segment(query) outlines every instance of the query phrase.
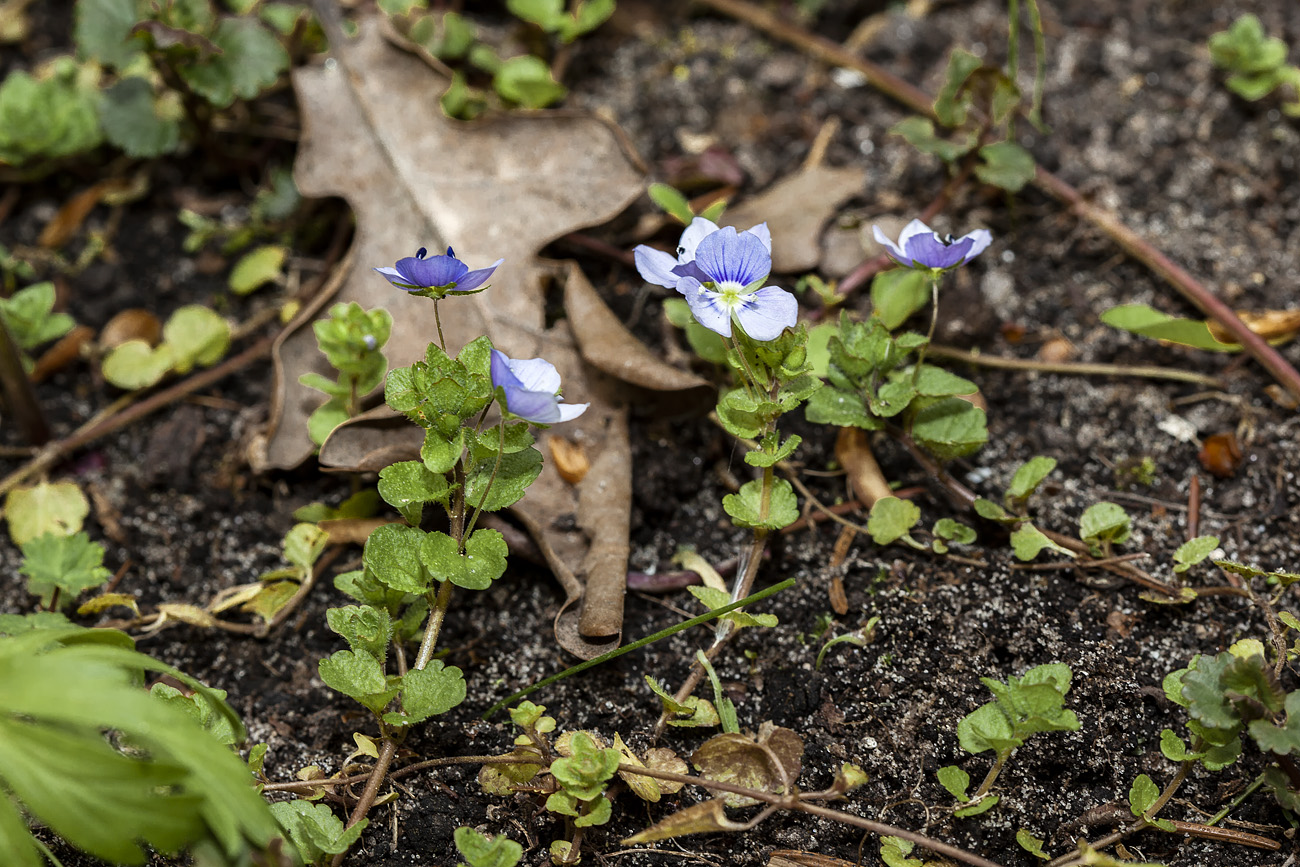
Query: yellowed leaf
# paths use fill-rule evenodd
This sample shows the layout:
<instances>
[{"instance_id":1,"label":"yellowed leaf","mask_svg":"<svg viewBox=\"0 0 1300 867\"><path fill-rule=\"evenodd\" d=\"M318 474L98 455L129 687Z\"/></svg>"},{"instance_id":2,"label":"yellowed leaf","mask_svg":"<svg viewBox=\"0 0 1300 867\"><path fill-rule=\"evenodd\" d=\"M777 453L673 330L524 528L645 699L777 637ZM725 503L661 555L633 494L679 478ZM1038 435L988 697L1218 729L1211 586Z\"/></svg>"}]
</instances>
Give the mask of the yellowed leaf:
<instances>
[{"instance_id":1,"label":"yellowed leaf","mask_svg":"<svg viewBox=\"0 0 1300 867\"><path fill-rule=\"evenodd\" d=\"M688 807L669 816L647 829L620 842L624 845L632 845L666 839L691 834L724 831L740 831L749 828L749 823L733 821L726 816L724 800L715 799Z\"/></svg>"}]
</instances>

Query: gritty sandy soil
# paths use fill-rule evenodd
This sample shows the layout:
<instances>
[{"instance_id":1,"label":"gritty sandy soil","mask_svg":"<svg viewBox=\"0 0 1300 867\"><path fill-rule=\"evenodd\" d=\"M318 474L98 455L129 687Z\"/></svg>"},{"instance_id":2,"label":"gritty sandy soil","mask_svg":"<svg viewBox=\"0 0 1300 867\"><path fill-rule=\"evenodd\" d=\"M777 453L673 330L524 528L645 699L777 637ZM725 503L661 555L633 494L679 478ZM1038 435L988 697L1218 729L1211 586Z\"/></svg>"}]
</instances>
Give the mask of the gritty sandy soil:
<instances>
[{"instance_id":1,"label":"gritty sandy soil","mask_svg":"<svg viewBox=\"0 0 1300 867\"><path fill-rule=\"evenodd\" d=\"M1089 809L1122 800L1139 772L1163 784L1176 770L1157 749L1162 728L1182 729L1183 715L1158 689L1163 675L1242 637L1266 637L1264 615L1241 598L1217 596L1185 606L1155 605L1112 575L1021 569L996 527L982 525L973 567L858 538L838 570L829 568L838 529L824 523L777 538L759 583L796 577L797 584L768 603L781 625L744 633L717 668L747 728L769 719L805 740L803 789L826 787L842 761L860 764L871 780L838 805L848 812L916 829L1013 867L1038 863L1014 843L1018 828L1045 838L1053 855L1110 829L1079 824ZM1143 568L1169 580L1172 551L1186 538L1189 483L1201 479L1200 532L1220 536L1225 556L1273 570L1300 568L1300 420L1265 396L1266 375L1251 363L1158 345L1102 326L1097 314L1119 303L1142 302L1188 316L1194 312L1105 238L1032 189L1013 199L993 189L970 189L938 220L941 231L990 227L995 245L946 286L939 339L990 353L1031 357L1045 340L1064 337L1077 360L1161 365L1224 376L1226 391L1203 395L1188 384L962 368L988 400L989 445L953 470L978 492L996 499L1019 463L1041 453L1060 463L1034 505L1040 526L1070 533L1087 505L1109 498L1129 508L1135 532L1122 551L1147 553ZM1049 3L1045 116L1051 131L1021 136L1043 164L1122 217L1237 307L1293 307L1300 245L1296 126L1269 100L1250 105L1231 95L1210 63L1204 40L1256 4L1177 0L1124 3ZM662 5L624 0L618 20L578 46L571 68L572 104L614 116L652 168L710 142L732 150L752 194L796 168L826 118L840 119L825 160L866 170L865 192L833 217L824 235L823 276L838 278L868 254L871 222L905 220L939 192L945 169L886 132L904 113L877 92L733 21ZM163 601L198 601L280 565L279 544L297 505L346 497L350 483L312 470L251 477L241 458L248 435L266 418L269 378L257 368L97 444L65 469L106 503L87 527L144 608ZM316 661L339 647L323 612L344 599L326 583L282 630L263 641L180 626L140 640L140 648L228 691L277 780L311 764L334 772L367 721L316 677ZM475 718L494 701L570 664L550 635L560 590L546 574L522 565L487 592L459 599L442 641L470 681L470 700L406 744L419 757L508 750L510 726ZM745 538L724 519L719 498L746 469L726 437L702 417L633 417L636 464L632 569L665 571L678 545L692 545L715 563L734 556ZM451 865L450 832L465 823L524 842L526 865L540 864L560 827L533 797L489 798L468 766L408 778L399 799L379 809L349 864L379 867ZM149 199L126 211L115 258L67 282L80 321L96 327L123 306L147 306L159 313L218 292L222 277L202 274L182 249L168 182L223 186L219 177L162 166ZM955 819L933 772L954 763L981 779L989 760L958 749L956 722L989 698L979 677L1005 678L1048 661L1071 665L1080 731L1039 735L1018 751L999 783L1002 804L979 818ZM745 834L700 836L625 851L617 841L705 795L692 790L653 806L620 797L612 823L587 835L589 863L759 865L779 848L876 863L877 841L828 820L776 815ZM563 729L589 729L644 747L658 709L642 675L677 684L710 631L687 632L536 694ZM953 44L999 57L1005 43L1005 6L986 1L937 4L921 21L894 10L864 51L867 57L933 93ZM1259 792L1234 809L1231 819L1282 844L1275 853L1147 831L1127 841L1133 856L1180 867L1289 865L1297 850L1288 816ZM1240 763L1216 775L1197 769L1163 815L1195 822L1217 811L1252 782L1264 764L1251 748ZM633 272L596 260L583 263L611 305L662 349L656 302ZM77 368L39 387L61 435L108 402L110 390ZM27 245L79 179L57 177L24 189L0 242ZM882 440L877 453L889 479L917 487L925 522L961 516L901 449ZM699 610L687 593L628 596L626 636L647 635ZM1239 430L1246 460L1231 479L1201 471L1195 438ZM849 601L831 635L880 619L868 646L838 645L815 670L837 574ZM791 419L805 467L824 470L833 460L834 431ZM18 553L6 538L0 547L0 611L31 610L17 577ZM831 3L816 27L837 41L882 3ZM1300 8L1277 2L1258 12L1270 33L1300 43ZM1148 457L1157 469L1151 486L1123 487L1114 467ZM842 478L806 478L825 501L845 497ZM663 742L688 755L704 737L678 729ZM1192 585L1223 583L1212 567L1189 572ZM603 237L626 246L628 217Z\"/></svg>"}]
</instances>

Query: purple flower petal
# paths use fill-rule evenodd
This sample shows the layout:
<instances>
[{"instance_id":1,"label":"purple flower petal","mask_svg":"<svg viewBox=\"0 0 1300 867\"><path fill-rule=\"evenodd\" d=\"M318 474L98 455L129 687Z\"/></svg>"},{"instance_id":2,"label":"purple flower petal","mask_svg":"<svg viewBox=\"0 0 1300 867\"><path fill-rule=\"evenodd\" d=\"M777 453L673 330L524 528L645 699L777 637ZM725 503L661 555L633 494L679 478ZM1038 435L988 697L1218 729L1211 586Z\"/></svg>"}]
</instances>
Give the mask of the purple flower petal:
<instances>
[{"instance_id":1,"label":"purple flower petal","mask_svg":"<svg viewBox=\"0 0 1300 867\"><path fill-rule=\"evenodd\" d=\"M992 241L992 234L986 229L975 230L959 239L946 241L917 218L904 227L896 244L884 235L878 226L873 226L874 237L885 248L888 255L899 263L907 267L947 270L969 261L989 246Z\"/></svg>"},{"instance_id":2,"label":"purple flower petal","mask_svg":"<svg viewBox=\"0 0 1300 867\"><path fill-rule=\"evenodd\" d=\"M963 262L969 250L974 244L973 239L965 238L950 245L946 244L934 233L927 235L918 235L911 237L904 248L907 256L914 262L926 268L945 269L955 266Z\"/></svg>"},{"instance_id":3,"label":"purple flower petal","mask_svg":"<svg viewBox=\"0 0 1300 867\"><path fill-rule=\"evenodd\" d=\"M693 261L678 265L672 269L672 273L677 281L676 286L679 292L681 291L680 284L681 279L687 277L691 277L702 283L712 279Z\"/></svg>"},{"instance_id":4,"label":"purple flower petal","mask_svg":"<svg viewBox=\"0 0 1300 867\"><path fill-rule=\"evenodd\" d=\"M490 370L493 386L504 389L507 411L524 420L539 424L552 424L570 420L582 414L590 404L563 404L559 402L560 377L554 366L542 358L513 360L498 350L492 349Z\"/></svg>"},{"instance_id":5,"label":"purple flower petal","mask_svg":"<svg viewBox=\"0 0 1300 867\"><path fill-rule=\"evenodd\" d=\"M700 324L724 337L731 337L731 327L730 312L719 300L718 293L705 289L698 280L688 276L678 285L678 291L684 295L694 317Z\"/></svg>"},{"instance_id":6,"label":"purple flower petal","mask_svg":"<svg viewBox=\"0 0 1300 867\"><path fill-rule=\"evenodd\" d=\"M453 291L470 291L476 289L487 281L498 267L503 263L505 259L498 259L494 264L486 268L469 271L456 281Z\"/></svg>"},{"instance_id":7,"label":"purple flower petal","mask_svg":"<svg viewBox=\"0 0 1300 867\"><path fill-rule=\"evenodd\" d=\"M715 283L729 282L747 286L763 279L771 272L771 258L760 239L752 234L739 235L733 227L725 227L706 237L697 247L695 262Z\"/></svg>"},{"instance_id":8,"label":"purple flower petal","mask_svg":"<svg viewBox=\"0 0 1300 867\"><path fill-rule=\"evenodd\" d=\"M747 334L752 338L759 341L768 341L776 338L788 327L792 327L797 323L798 305L796 298L790 293L778 287L768 286L753 293L750 300L742 302L736 309L736 317Z\"/></svg>"},{"instance_id":9,"label":"purple flower petal","mask_svg":"<svg viewBox=\"0 0 1300 867\"><path fill-rule=\"evenodd\" d=\"M676 288L679 278L673 273L673 269L678 265L678 259L670 254L645 245L638 245L634 251L634 258L638 272L645 281L668 288Z\"/></svg>"},{"instance_id":10,"label":"purple flower petal","mask_svg":"<svg viewBox=\"0 0 1300 867\"><path fill-rule=\"evenodd\" d=\"M446 286L457 283L468 271L468 267L458 259L447 255L440 255L427 258L418 258L410 257L399 260L396 264L397 271L411 284L426 288Z\"/></svg>"},{"instance_id":11,"label":"purple flower petal","mask_svg":"<svg viewBox=\"0 0 1300 867\"><path fill-rule=\"evenodd\" d=\"M926 224L918 219L912 219L904 228L900 234L897 246L901 250L905 251L909 242L913 237L921 235L935 235L932 229Z\"/></svg>"},{"instance_id":12,"label":"purple flower petal","mask_svg":"<svg viewBox=\"0 0 1300 867\"><path fill-rule=\"evenodd\" d=\"M754 226L747 230L741 234L749 234L758 238L763 244L770 257L772 247L771 234L766 221Z\"/></svg>"}]
</instances>

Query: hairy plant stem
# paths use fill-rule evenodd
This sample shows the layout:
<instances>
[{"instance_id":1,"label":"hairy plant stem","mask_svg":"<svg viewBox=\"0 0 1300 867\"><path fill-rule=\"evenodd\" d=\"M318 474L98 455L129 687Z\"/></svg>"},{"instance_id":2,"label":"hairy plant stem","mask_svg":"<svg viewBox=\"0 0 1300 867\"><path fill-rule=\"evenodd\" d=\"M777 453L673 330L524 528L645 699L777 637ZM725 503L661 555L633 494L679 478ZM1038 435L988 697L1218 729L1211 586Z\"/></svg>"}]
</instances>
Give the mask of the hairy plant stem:
<instances>
[{"instance_id":1,"label":"hairy plant stem","mask_svg":"<svg viewBox=\"0 0 1300 867\"><path fill-rule=\"evenodd\" d=\"M440 631L450 604L453 586L450 580L440 580L436 593L430 599L430 610L424 633L416 659L412 667L416 669L424 669L432 658ZM463 550L466 505L464 496L465 476L463 457L454 466L454 480L456 487L453 497L453 505L449 515L451 536L456 542L458 551Z\"/></svg>"},{"instance_id":2,"label":"hairy plant stem","mask_svg":"<svg viewBox=\"0 0 1300 867\"><path fill-rule=\"evenodd\" d=\"M769 534L768 530L760 527L755 529L753 538L746 554L742 556L743 566L740 570L731 597L733 603L749 595L755 581ZM730 620L721 620L716 628L714 642L703 654L711 662L735 634L735 623ZM676 702L683 702L693 694L705 675L704 667L697 661L692 666L687 678L674 696ZM774 476L773 467L769 466L763 470L760 506L760 521L766 521L769 513ZM657 722L651 737L652 742L658 740L665 730L669 720L669 712L665 708ZM769 430L774 429L774 422L770 422Z\"/></svg>"},{"instance_id":3,"label":"hairy plant stem","mask_svg":"<svg viewBox=\"0 0 1300 867\"><path fill-rule=\"evenodd\" d=\"M914 390L918 384L923 363L937 327L939 278L937 274L931 273L931 317L925 343L919 349L912 376L912 383Z\"/></svg>"},{"instance_id":4,"label":"hairy plant stem","mask_svg":"<svg viewBox=\"0 0 1300 867\"><path fill-rule=\"evenodd\" d=\"M385 734L376 763L370 774L362 794L349 817L346 827L352 827L364 818L373 805L378 793L379 788L386 776L397 749L398 742L391 736ZM331 867L340 867L347 853L341 852L335 856L331 863Z\"/></svg>"},{"instance_id":5,"label":"hairy plant stem","mask_svg":"<svg viewBox=\"0 0 1300 867\"><path fill-rule=\"evenodd\" d=\"M499 701L482 715L481 719L488 720L503 708L545 686L598 665L682 631L707 622L732 611L760 601L786 589L795 583L795 579L790 578L755 593L745 599L719 608L627 644L539 681Z\"/></svg>"},{"instance_id":6,"label":"hairy plant stem","mask_svg":"<svg viewBox=\"0 0 1300 867\"><path fill-rule=\"evenodd\" d=\"M499 433L497 454L492 472L476 506L474 513L461 535L458 545L458 552L464 552L464 540L473 530L476 524L499 471L503 458L506 420L503 416L499 423L498 428Z\"/></svg>"},{"instance_id":7,"label":"hairy plant stem","mask_svg":"<svg viewBox=\"0 0 1300 867\"><path fill-rule=\"evenodd\" d=\"M446 353L446 345L440 318L439 302L436 298L433 303L434 312L437 329L439 343L439 347Z\"/></svg>"},{"instance_id":8,"label":"hairy plant stem","mask_svg":"<svg viewBox=\"0 0 1300 867\"><path fill-rule=\"evenodd\" d=\"M985 778L971 798L971 800L979 800L988 794L1005 765L1010 753L1008 750L1007 752L997 751L994 763L987 773Z\"/></svg>"}]
</instances>

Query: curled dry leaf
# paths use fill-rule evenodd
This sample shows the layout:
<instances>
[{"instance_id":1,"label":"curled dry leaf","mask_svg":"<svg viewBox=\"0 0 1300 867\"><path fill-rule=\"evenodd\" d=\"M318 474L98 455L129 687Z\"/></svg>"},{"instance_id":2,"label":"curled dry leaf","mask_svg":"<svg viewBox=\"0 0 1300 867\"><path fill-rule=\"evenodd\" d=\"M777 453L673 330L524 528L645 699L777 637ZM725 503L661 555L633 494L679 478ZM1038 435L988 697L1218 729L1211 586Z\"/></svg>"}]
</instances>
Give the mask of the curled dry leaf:
<instances>
[{"instance_id":1,"label":"curled dry leaf","mask_svg":"<svg viewBox=\"0 0 1300 867\"><path fill-rule=\"evenodd\" d=\"M751 827L751 823L734 821L727 817L725 810L726 803L721 799L714 799L702 803L696 804L674 813L647 829L621 841L622 845L634 845L691 834L725 831L742 831Z\"/></svg>"},{"instance_id":2,"label":"curled dry leaf","mask_svg":"<svg viewBox=\"0 0 1300 867\"><path fill-rule=\"evenodd\" d=\"M1291 310L1270 310L1255 312L1244 310L1235 311L1250 330L1271 343L1281 343L1293 339L1300 330L1300 308ZM1235 338L1224 329L1217 321L1209 320L1206 324L1212 336L1221 343L1236 343Z\"/></svg>"},{"instance_id":3,"label":"curled dry leaf","mask_svg":"<svg viewBox=\"0 0 1300 867\"><path fill-rule=\"evenodd\" d=\"M821 259L821 229L841 204L861 193L867 175L864 169L816 166L802 169L775 184L759 195L725 212L720 223L742 230L761 222L767 221L772 235L772 268L775 273L795 273L816 269Z\"/></svg>"},{"instance_id":4,"label":"curled dry leaf","mask_svg":"<svg viewBox=\"0 0 1300 867\"><path fill-rule=\"evenodd\" d=\"M49 249L61 247L72 238L90 213L102 200L130 189L132 182L124 178L116 178L97 183L77 194L65 203L43 229L38 239L39 246Z\"/></svg>"},{"instance_id":5,"label":"curled dry leaf","mask_svg":"<svg viewBox=\"0 0 1300 867\"><path fill-rule=\"evenodd\" d=\"M76 326L43 352L34 365L29 377L33 383L40 383L53 374L67 367L81 357L83 349L94 337L94 330L87 326Z\"/></svg>"},{"instance_id":6,"label":"curled dry leaf","mask_svg":"<svg viewBox=\"0 0 1300 867\"><path fill-rule=\"evenodd\" d=\"M846 469L855 497L868 510L879 500L894 495L870 447L866 431L852 427L843 427L838 434L834 450L837 461Z\"/></svg>"},{"instance_id":7,"label":"curled dry leaf","mask_svg":"<svg viewBox=\"0 0 1300 867\"><path fill-rule=\"evenodd\" d=\"M599 322L600 299L572 282L577 269L569 268L565 299L586 299L598 315L569 317L548 328L539 249L563 234L610 219L643 191L643 179L613 128L592 116L550 112L500 117L465 125L443 117L436 100L447 82L419 60L386 43L374 19L361 21L359 39L336 48L338 65L299 69L293 77L305 125L294 176L304 196L344 196L356 211L357 237L333 293L322 293L300 324L306 325L330 299L388 309L395 323L385 351L392 367L420 359L437 331L430 302L395 290L369 268L388 265L422 247L436 250L449 246L474 267L504 258L487 293L447 300L439 309L451 353L481 333L512 358L544 357L558 368L568 400L592 403L589 411L560 430L588 454L592 467L577 486L563 480L551 462L515 509L564 588L567 600L556 623L557 637L566 649L587 659L620 642L631 489L623 391L595 368L638 350L634 339L612 348L584 326ZM305 422L322 397L298 383L304 372L329 373L310 328L300 327L275 348L275 398L268 432L249 455L258 469L295 467L313 452ZM374 469L418 454L421 431L381 406L338 428L320 451L322 465L341 470ZM693 387L700 382L659 362L641 348L647 363L617 375L636 375L663 388ZM586 594L581 616L570 607Z\"/></svg>"},{"instance_id":8,"label":"curled dry leaf","mask_svg":"<svg viewBox=\"0 0 1300 867\"><path fill-rule=\"evenodd\" d=\"M162 335L162 324L154 314L147 310L139 308L129 308L114 315L101 329L98 341L100 348L105 351L115 348L131 340L141 340L152 346L158 345Z\"/></svg>"},{"instance_id":9,"label":"curled dry leaf","mask_svg":"<svg viewBox=\"0 0 1300 867\"><path fill-rule=\"evenodd\" d=\"M1219 478L1230 478L1234 476L1245 458L1236 434L1231 431L1210 436L1205 441L1198 455L1198 459L1204 469Z\"/></svg>"},{"instance_id":10,"label":"curled dry leaf","mask_svg":"<svg viewBox=\"0 0 1300 867\"><path fill-rule=\"evenodd\" d=\"M852 862L837 858L799 850L776 850L770 854L767 867L856 867L861 862Z\"/></svg>"},{"instance_id":11,"label":"curled dry leaf","mask_svg":"<svg viewBox=\"0 0 1300 867\"><path fill-rule=\"evenodd\" d=\"M559 436L550 436L548 440L549 451L557 471L566 482L573 484L581 482L590 468L590 462L581 443L576 443Z\"/></svg>"}]
</instances>

